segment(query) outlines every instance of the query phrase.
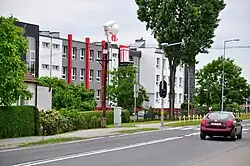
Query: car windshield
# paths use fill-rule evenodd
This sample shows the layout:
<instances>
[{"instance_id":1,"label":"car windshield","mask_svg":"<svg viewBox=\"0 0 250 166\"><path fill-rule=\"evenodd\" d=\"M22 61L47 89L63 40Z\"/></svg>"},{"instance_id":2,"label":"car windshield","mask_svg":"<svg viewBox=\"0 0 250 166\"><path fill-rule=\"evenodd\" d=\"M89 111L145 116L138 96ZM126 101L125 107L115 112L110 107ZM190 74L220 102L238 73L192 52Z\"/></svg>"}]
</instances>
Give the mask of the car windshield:
<instances>
[{"instance_id":1,"label":"car windshield","mask_svg":"<svg viewBox=\"0 0 250 166\"><path fill-rule=\"evenodd\" d=\"M209 113L207 116L208 119L215 119L224 120L229 119L230 115L229 113L217 112L213 112L215 113Z\"/></svg>"}]
</instances>

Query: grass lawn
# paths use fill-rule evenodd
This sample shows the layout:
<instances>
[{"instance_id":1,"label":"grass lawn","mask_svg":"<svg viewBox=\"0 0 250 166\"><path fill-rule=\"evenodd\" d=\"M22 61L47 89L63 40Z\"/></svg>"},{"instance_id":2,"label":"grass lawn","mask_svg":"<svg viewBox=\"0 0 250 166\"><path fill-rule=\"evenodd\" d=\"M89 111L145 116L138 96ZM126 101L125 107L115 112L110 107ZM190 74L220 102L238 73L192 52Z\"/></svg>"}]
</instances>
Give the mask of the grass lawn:
<instances>
[{"instance_id":1,"label":"grass lawn","mask_svg":"<svg viewBox=\"0 0 250 166\"><path fill-rule=\"evenodd\" d=\"M132 133L141 132L146 131L150 131L159 130L159 128L138 128L138 129L124 130L122 130L114 132L115 133L127 134Z\"/></svg>"},{"instance_id":2,"label":"grass lawn","mask_svg":"<svg viewBox=\"0 0 250 166\"><path fill-rule=\"evenodd\" d=\"M36 145L51 144L63 142L67 142L71 141L80 140L86 139L88 138L80 137L68 137L66 138L54 138L46 139L35 142L23 143L18 146L20 147L24 147Z\"/></svg>"},{"instance_id":3,"label":"grass lawn","mask_svg":"<svg viewBox=\"0 0 250 166\"><path fill-rule=\"evenodd\" d=\"M159 120L154 120L152 121L138 122L136 122L136 125L146 124L150 124L161 123L161 121ZM132 121L128 123L123 123L122 122L121 127L134 127L134 122ZM110 125L105 126L108 128L114 128L114 124L112 124ZM172 121L170 120L166 120L163 122L173 122L173 119Z\"/></svg>"},{"instance_id":4,"label":"grass lawn","mask_svg":"<svg viewBox=\"0 0 250 166\"><path fill-rule=\"evenodd\" d=\"M189 126L196 125L200 125L201 121L202 120L193 120L195 121L191 120L190 121L186 120L188 121L183 122L185 121L179 121L175 123L172 123L166 124L163 126L172 127L176 127Z\"/></svg>"}]
</instances>

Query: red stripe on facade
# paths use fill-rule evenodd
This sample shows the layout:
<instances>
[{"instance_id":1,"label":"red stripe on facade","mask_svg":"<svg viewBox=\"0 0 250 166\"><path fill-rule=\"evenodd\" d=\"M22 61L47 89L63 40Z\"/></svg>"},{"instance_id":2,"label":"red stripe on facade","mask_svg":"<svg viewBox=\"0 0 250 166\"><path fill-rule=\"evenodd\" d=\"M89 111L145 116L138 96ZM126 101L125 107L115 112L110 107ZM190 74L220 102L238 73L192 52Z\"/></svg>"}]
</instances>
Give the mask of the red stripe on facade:
<instances>
[{"instance_id":1,"label":"red stripe on facade","mask_svg":"<svg viewBox=\"0 0 250 166\"><path fill-rule=\"evenodd\" d=\"M85 87L87 91L89 88L89 84L90 78L89 80L90 74L90 38L85 38L86 47L85 50Z\"/></svg>"},{"instance_id":2,"label":"red stripe on facade","mask_svg":"<svg viewBox=\"0 0 250 166\"><path fill-rule=\"evenodd\" d=\"M104 41L102 41L102 70L101 85L101 107L103 110L104 106L104 90L105 76L105 57L103 53L105 49L105 46L106 42Z\"/></svg>"},{"instance_id":3,"label":"red stripe on facade","mask_svg":"<svg viewBox=\"0 0 250 166\"><path fill-rule=\"evenodd\" d=\"M72 80L72 34L68 34L68 84L71 84Z\"/></svg>"}]
</instances>

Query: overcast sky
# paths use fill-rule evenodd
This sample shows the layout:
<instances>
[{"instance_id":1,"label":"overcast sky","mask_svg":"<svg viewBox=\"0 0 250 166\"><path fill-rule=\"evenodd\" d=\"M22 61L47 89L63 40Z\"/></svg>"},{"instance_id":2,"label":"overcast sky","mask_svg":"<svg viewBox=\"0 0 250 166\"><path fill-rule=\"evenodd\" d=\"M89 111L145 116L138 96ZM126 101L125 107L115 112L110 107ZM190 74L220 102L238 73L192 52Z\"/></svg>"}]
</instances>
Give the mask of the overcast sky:
<instances>
[{"instance_id":1,"label":"overcast sky","mask_svg":"<svg viewBox=\"0 0 250 166\"><path fill-rule=\"evenodd\" d=\"M40 25L40 30L60 31L63 38L69 33L73 33L73 39L82 40L87 36L91 37L91 41L99 41L104 39L102 24L110 20L114 20L119 24L120 28L119 36L118 37L121 44L127 44L132 43L136 39L142 37L147 40L147 45L152 46L156 46L157 44L151 34L145 30L145 25L138 20L136 12L137 8L134 0L0 0L0 15L7 16L11 14L16 17L21 21L32 23ZM241 42L233 43L229 43L228 46L250 46L250 0L224 0L227 4L226 8L220 13L221 20L219 28L216 31L216 37L214 41L213 48L222 48L223 40L239 38ZM228 49L225 56L235 59L236 63L243 68L243 74L248 80L250 83L250 59L249 55L250 48L246 49ZM203 55L198 55L198 61L200 62L197 66L198 69L223 53L223 49L211 49L209 54Z\"/></svg>"}]
</instances>

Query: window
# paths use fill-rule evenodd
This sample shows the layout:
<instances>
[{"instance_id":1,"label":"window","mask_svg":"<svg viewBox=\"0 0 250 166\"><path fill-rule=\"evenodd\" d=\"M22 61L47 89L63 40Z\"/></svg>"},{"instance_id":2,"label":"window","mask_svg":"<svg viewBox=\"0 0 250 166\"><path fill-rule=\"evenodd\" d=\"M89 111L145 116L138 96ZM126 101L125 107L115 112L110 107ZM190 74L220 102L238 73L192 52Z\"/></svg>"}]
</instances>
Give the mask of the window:
<instances>
[{"instance_id":1,"label":"window","mask_svg":"<svg viewBox=\"0 0 250 166\"><path fill-rule=\"evenodd\" d=\"M77 53L77 48L75 47L73 47L73 50L72 59L76 59Z\"/></svg>"},{"instance_id":2,"label":"window","mask_svg":"<svg viewBox=\"0 0 250 166\"><path fill-rule=\"evenodd\" d=\"M81 49L80 52L80 60L84 60L85 50L86 49Z\"/></svg>"},{"instance_id":3,"label":"window","mask_svg":"<svg viewBox=\"0 0 250 166\"><path fill-rule=\"evenodd\" d=\"M62 78L65 79L66 77L67 71L67 67L63 67L62 70Z\"/></svg>"},{"instance_id":4,"label":"window","mask_svg":"<svg viewBox=\"0 0 250 166\"><path fill-rule=\"evenodd\" d=\"M45 69L49 70L49 65L47 64L42 64L42 68Z\"/></svg>"},{"instance_id":5,"label":"window","mask_svg":"<svg viewBox=\"0 0 250 166\"><path fill-rule=\"evenodd\" d=\"M157 58L156 61L156 67L159 68L160 68L160 58Z\"/></svg>"},{"instance_id":6,"label":"window","mask_svg":"<svg viewBox=\"0 0 250 166\"><path fill-rule=\"evenodd\" d=\"M90 73L90 77L89 78L91 82L93 80L93 76L94 72L93 69L91 69L89 75Z\"/></svg>"},{"instance_id":7,"label":"window","mask_svg":"<svg viewBox=\"0 0 250 166\"><path fill-rule=\"evenodd\" d=\"M92 62L94 58L94 50L90 50L90 62Z\"/></svg>"},{"instance_id":8,"label":"window","mask_svg":"<svg viewBox=\"0 0 250 166\"><path fill-rule=\"evenodd\" d=\"M156 102L159 102L159 92L156 92Z\"/></svg>"},{"instance_id":9,"label":"window","mask_svg":"<svg viewBox=\"0 0 250 166\"><path fill-rule=\"evenodd\" d=\"M182 87L182 78L180 76L179 81L179 87Z\"/></svg>"},{"instance_id":10,"label":"window","mask_svg":"<svg viewBox=\"0 0 250 166\"><path fill-rule=\"evenodd\" d=\"M76 80L76 68L72 68L72 80Z\"/></svg>"},{"instance_id":11,"label":"window","mask_svg":"<svg viewBox=\"0 0 250 166\"><path fill-rule=\"evenodd\" d=\"M42 47L46 48L50 48L50 43L46 42L42 42Z\"/></svg>"},{"instance_id":12,"label":"window","mask_svg":"<svg viewBox=\"0 0 250 166\"><path fill-rule=\"evenodd\" d=\"M83 81L84 80L84 76L85 70L81 68L80 71L80 80Z\"/></svg>"},{"instance_id":13,"label":"window","mask_svg":"<svg viewBox=\"0 0 250 166\"><path fill-rule=\"evenodd\" d=\"M59 70L59 66L56 65L52 65L52 69L55 70Z\"/></svg>"},{"instance_id":14,"label":"window","mask_svg":"<svg viewBox=\"0 0 250 166\"><path fill-rule=\"evenodd\" d=\"M102 52L100 51L98 51L97 56L97 58L95 59L100 60L102 57Z\"/></svg>"},{"instance_id":15,"label":"window","mask_svg":"<svg viewBox=\"0 0 250 166\"><path fill-rule=\"evenodd\" d=\"M68 47L67 46L63 46L63 52L62 57L65 58L66 58L66 54L68 50Z\"/></svg>"},{"instance_id":16,"label":"window","mask_svg":"<svg viewBox=\"0 0 250 166\"><path fill-rule=\"evenodd\" d=\"M98 101L100 101L101 94L101 90L99 89L97 90L96 99Z\"/></svg>"},{"instance_id":17,"label":"window","mask_svg":"<svg viewBox=\"0 0 250 166\"><path fill-rule=\"evenodd\" d=\"M35 61L36 57L35 59L35 51L30 51L30 59L31 61Z\"/></svg>"},{"instance_id":18,"label":"window","mask_svg":"<svg viewBox=\"0 0 250 166\"><path fill-rule=\"evenodd\" d=\"M115 53L113 53L113 57L116 58L117 56L117 54Z\"/></svg>"},{"instance_id":19,"label":"window","mask_svg":"<svg viewBox=\"0 0 250 166\"><path fill-rule=\"evenodd\" d=\"M182 95L183 94L179 93L179 103L182 103Z\"/></svg>"},{"instance_id":20,"label":"window","mask_svg":"<svg viewBox=\"0 0 250 166\"><path fill-rule=\"evenodd\" d=\"M59 44L53 44L53 49L59 49Z\"/></svg>"},{"instance_id":21,"label":"window","mask_svg":"<svg viewBox=\"0 0 250 166\"><path fill-rule=\"evenodd\" d=\"M160 75L156 75L156 85L158 85L160 80Z\"/></svg>"},{"instance_id":22,"label":"window","mask_svg":"<svg viewBox=\"0 0 250 166\"><path fill-rule=\"evenodd\" d=\"M96 81L99 82L100 82L101 72L101 70L97 70Z\"/></svg>"}]
</instances>

